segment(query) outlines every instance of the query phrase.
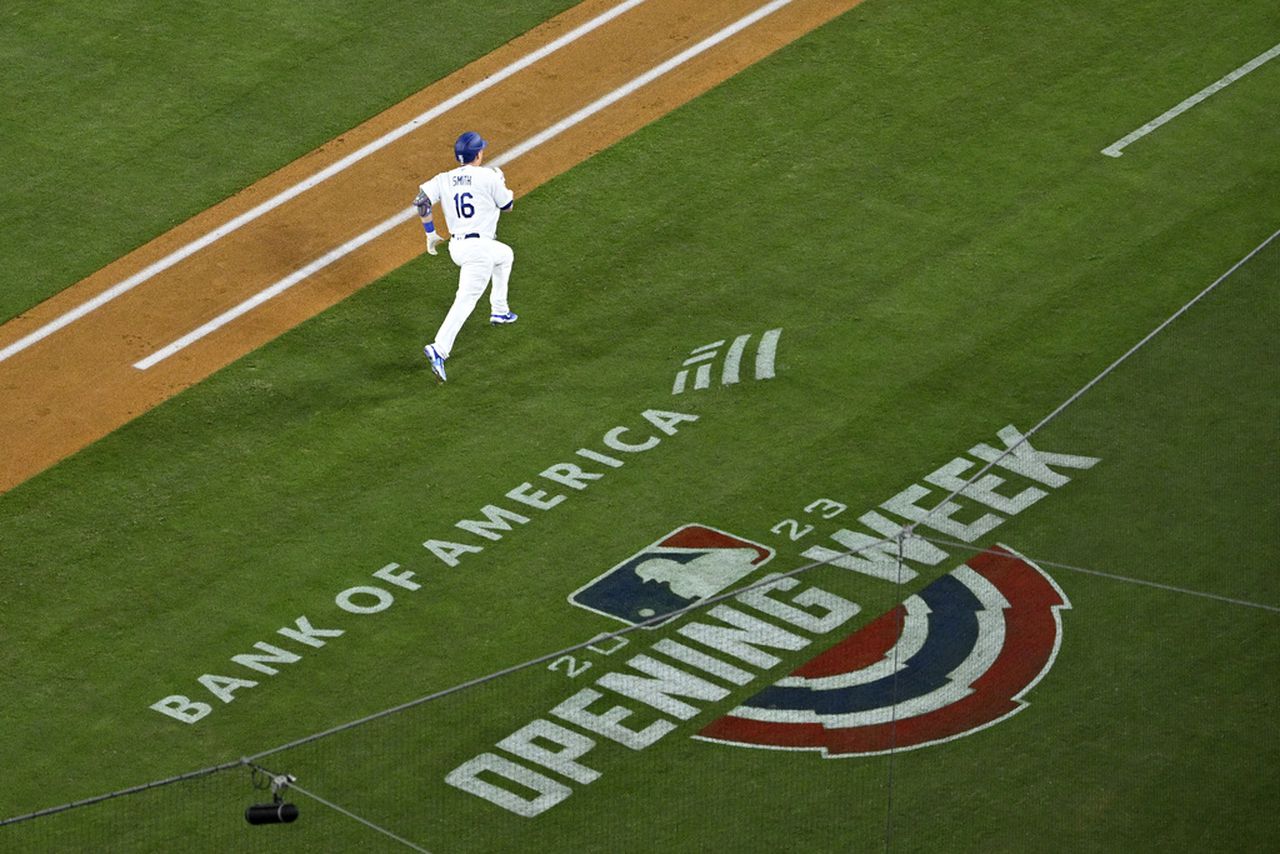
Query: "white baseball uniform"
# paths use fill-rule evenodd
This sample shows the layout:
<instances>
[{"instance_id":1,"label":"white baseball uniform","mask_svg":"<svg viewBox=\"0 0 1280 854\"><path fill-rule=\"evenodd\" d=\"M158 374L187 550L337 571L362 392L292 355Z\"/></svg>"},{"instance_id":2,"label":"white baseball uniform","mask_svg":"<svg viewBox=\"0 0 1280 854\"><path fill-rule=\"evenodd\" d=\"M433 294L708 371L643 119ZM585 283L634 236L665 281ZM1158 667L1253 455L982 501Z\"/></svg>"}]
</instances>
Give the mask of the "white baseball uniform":
<instances>
[{"instance_id":1,"label":"white baseball uniform","mask_svg":"<svg viewBox=\"0 0 1280 854\"><path fill-rule=\"evenodd\" d=\"M444 213L450 235L449 254L460 269L458 287L454 301L439 330L433 345L442 357L448 358L458 333L491 280L490 296L491 312L496 315L509 313L508 285L514 254L511 247L495 239L500 212L511 208L515 196L506 185L502 172L495 168L467 164L437 175L420 186L433 205L439 203Z\"/></svg>"}]
</instances>

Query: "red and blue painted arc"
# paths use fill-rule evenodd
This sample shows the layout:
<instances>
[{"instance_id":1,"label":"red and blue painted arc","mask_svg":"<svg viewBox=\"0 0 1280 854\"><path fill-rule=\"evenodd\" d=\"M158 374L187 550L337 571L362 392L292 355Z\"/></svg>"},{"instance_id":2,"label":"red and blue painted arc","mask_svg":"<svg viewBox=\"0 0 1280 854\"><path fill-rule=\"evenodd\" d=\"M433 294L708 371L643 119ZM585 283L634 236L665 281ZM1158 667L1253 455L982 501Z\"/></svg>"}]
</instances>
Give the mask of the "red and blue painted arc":
<instances>
[{"instance_id":1,"label":"red and blue painted arc","mask_svg":"<svg viewBox=\"0 0 1280 854\"><path fill-rule=\"evenodd\" d=\"M962 665L979 640L980 628L976 613L982 609L982 602L954 576L948 575L939 579L919 594L931 616L925 641L918 651L893 672L862 684L816 689L809 684L773 685L751 698L750 705L758 708L810 712L818 716L875 710L933 692L950 681L950 674ZM906 613L901 605L896 609Z\"/></svg>"},{"instance_id":2,"label":"red and blue painted arc","mask_svg":"<svg viewBox=\"0 0 1280 854\"><path fill-rule=\"evenodd\" d=\"M992 725L1026 707L1022 697L1051 667L1061 640L1060 609L1070 607L1065 595L1044 571L1004 546L978 555L792 673L701 730L698 739L762 748L822 751L828 757L863 755L915 748L951 740Z\"/></svg>"}]
</instances>

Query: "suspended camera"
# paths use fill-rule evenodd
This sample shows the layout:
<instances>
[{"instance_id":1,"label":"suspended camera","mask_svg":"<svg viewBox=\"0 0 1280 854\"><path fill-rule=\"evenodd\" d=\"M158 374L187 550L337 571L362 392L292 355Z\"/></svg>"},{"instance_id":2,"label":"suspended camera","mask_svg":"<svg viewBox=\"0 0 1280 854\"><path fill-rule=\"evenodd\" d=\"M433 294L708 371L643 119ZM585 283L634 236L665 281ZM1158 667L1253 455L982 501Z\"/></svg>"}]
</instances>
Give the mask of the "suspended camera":
<instances>
[{"instance_id":1,"label":"suspended camera","mask_svg":"<svg viewBox=\"0 0 1280 854\"><path fill-rule=\"evenodd\" d=\"M245 820L252 825L290 823L298 819L299 811L296 805L284 801L282 792L297 779L292 775L284 774L270 777L270 786L273 796L272 803L253 804L245 809ZM254 768L255 788L266 788L257 784L258 770Z\"/></svg>"}]
</instances>

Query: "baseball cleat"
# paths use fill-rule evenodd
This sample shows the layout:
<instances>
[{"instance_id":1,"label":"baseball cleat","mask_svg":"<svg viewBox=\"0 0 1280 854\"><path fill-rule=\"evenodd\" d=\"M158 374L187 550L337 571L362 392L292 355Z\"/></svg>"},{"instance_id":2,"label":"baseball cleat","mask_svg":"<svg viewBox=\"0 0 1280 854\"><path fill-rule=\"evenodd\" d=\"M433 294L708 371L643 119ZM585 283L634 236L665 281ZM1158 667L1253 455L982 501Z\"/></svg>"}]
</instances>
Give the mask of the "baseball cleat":
<instances>
[{"instance_id":1,"label":"baseball cleat","mask_svg":"<svg viewBox=\"0 0 1280 854\"><path fill-rule=\"evenodd\" d=\"M424 348L424 353L429 360L431 369L433 373L441 383L446 382L446 374L444 364L445 358L440 355L433 345L428 344Z\"/></svg>"},{"instance_id":2,"label":"baseball cleat","mask_svg":"<svg viewBox=\"0 0 1280 854\"><path fill-rule=\"evenodd\" d=\"M512 312L508 312L504 314L490 314L490 322L493 326L516 323L518 315Z\"/></svg>"}]
</instances>

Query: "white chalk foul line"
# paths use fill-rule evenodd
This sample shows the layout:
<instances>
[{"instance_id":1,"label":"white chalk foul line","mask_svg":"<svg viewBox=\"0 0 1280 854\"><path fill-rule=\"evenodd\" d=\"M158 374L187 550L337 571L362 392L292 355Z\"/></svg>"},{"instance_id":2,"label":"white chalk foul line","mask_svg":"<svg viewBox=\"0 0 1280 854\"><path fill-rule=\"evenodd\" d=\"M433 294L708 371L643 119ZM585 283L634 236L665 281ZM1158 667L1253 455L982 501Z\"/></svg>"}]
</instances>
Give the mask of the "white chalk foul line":
<instances>
[{"instance_id":1,"label":"white chalk foul line","mask_svg":"<svg viewBox=\"0 0 1280 854\"><path fill-rule=\"evenodd\" d=\"M790 4L794 0L774 0L662 63L490 161L492 166L502 166L566 131L607 107L778 10ZM411 206L326 254L133 365L137 370L146 370L297 284L416 215L416 209Z\"/></svg>"},{"instance_id":2,"label":"white chalk foul line","mask_svg":"<svg viewBox=\"0 0 1280 854\"><path fill-rule=\"evenodd\" d=\"M133 365L137 370L146 370L292 287L298 283L342 258L369 242L416 215L416 208L409 207L364 233L334 249L284 278Z\"/></svg>"},{"instance_id":3,"label":"white chalk foul line","mask_svg":"<svg viewBox=\"0 0 1280 854\"><path fill-rule=\"evenodd\" d=\"M1105 155L1115 158L1122 156L1122 149L1176 117L1280 54L1280 43L1214 83L1198 92L1156 118L1100 151Z\"/></svg>"},{"instance_id":4,"label":"white chalk foul line","mask_svg":"<svg viewBox=\"0 0 1280 854\"><path fill-rule=\"evenodd\" d=\"M554 53L645 1L641 0L626 0L430 109L311 176L164 257L98 295L0 350L0 362L4 361L177 264L189 257L348 168L374 153L515 74Z\"/></svg>"}]
</instances>

